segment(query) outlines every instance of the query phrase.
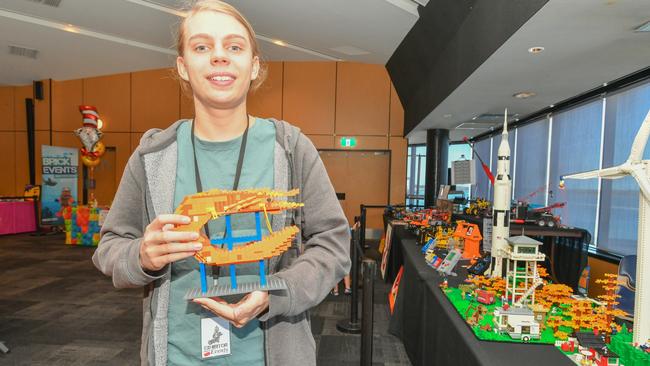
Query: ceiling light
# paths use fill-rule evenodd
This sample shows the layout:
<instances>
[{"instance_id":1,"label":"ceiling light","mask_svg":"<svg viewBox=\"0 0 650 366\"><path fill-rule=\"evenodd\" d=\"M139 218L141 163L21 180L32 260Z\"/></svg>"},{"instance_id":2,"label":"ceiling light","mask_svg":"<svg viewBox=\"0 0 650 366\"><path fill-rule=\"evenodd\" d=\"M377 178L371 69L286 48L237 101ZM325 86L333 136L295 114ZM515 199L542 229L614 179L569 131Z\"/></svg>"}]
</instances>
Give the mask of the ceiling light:
<instances>
[{"instance_id":1,"label":"ceiling light","mask_svg":"<svg viewBox=\"0 0 650 366\"><path fill-rule=\"evenodd\" d=\"M446 118L451 118L452 116L452 114L444 114L443 117Z\"/></svg>"},{"instance_id":2,"label":"ceiling light","mask_svg":"<svg viewBox=\"0 0 650 366\"><path fill-rule=\"evenodd\" d=\"M286 47L287 45L288 44L283 41L279 40L273 40L272 43L273 43L280 46Z\"/></svg>"},{"instance_id":3,"label":"ceiling light","mask_svg":"<svg viewBox=\"0 0 650 366\"><path fill-rule=\"evenodd\" d=\"M520 92L513 94L514 95L512 96L518 99L525 99L533 97L537 94L533 92Z\"/></svg>"},{"instance_id":4,"label":"ceiling light","mask_svg":"<svg viewBox=\"0 0 650 366\"><path fill-rule=\"evenodd\" d=\"M528 52L532 54L538 54L544 51L545 49L544 47L540 46L535 46L528 49Z\"/></svg>"},{"instance_id":5,"label":"ceiling light","mask_svg":"<svg viewBox=\"0 0 650 366\"><path fill-rule=\"evenodd\" d=\"M68 32L75 33L79 33L79 29L73 25L71 24L67 24L63 27L63 31L64 30Z\"/></svg>"},{"instance_id":6,"label":"ceiling light","mask_svg":"<svg viewBox=\"0 0 650 366\"><path fill-rule=\"evenodd\" d=\"M367 51L353 46L340 46L338 47L331 48L329 49L349 56L355 56L366 55L371 53Z\"/></svg>"},{"instance_id":7,"label":"ceiling light","mask_svg":"<svg viewBox=\"0 0 650 366\"><path fill-rule=\"evenodd\" d=\"M639 26L634 29L635 32L650 32L650 21L648 21Z\"/></svg>"}]
</instances>

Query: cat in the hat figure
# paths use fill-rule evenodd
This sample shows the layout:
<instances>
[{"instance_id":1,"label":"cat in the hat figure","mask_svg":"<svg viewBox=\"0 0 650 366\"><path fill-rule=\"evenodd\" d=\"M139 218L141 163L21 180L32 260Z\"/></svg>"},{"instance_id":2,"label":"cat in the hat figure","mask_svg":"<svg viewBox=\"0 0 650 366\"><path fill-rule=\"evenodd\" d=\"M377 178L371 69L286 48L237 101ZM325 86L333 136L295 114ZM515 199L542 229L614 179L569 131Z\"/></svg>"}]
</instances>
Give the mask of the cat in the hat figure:
<instances>
[{"instance_id":1,"label":"cat in the hat figure","mask_svg":"<svg viewBox=\"0 0 650 366\"><path fill-rule=\"evenodd\" d=\"M83 127L76 129L75 133L79 138L84 146L81 150L83 164L87 166L95 166L99 164L100 160L99 158L103 155L105 148L103 144L100 140L102 138L103 134L98 127L99 117L97 110L94 106L79 106L79 109L82 115L83 121Z\"/></svg>"}]
</instances>

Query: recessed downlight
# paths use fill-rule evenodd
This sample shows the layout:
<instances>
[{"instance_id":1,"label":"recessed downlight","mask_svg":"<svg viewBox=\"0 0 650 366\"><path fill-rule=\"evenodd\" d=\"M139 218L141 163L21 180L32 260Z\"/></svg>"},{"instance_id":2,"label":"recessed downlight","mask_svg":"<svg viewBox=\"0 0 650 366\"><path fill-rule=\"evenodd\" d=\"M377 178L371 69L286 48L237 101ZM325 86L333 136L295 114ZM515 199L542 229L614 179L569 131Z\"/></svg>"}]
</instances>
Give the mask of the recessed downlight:
<instances>
[{"instance_id":1,"label":"recessed downlight","mask_svg":"<svg viewBox=\"0 0 650 366\"><path fill-rule=\"evenodd\" d=\"M535 46L528 49L528 52L532 54L538 54L544 51L545 49L544 47L540 46Z\"/></svg>"},{"instance_id":2,"label":"recessed downlight","mask_svg":"<svg viewBox=\"0 0 650 366\"><path fill-rule=\"evenodd\" d=\"M518 99L525 99L530 98L536 96L536 93L534 92L520 92L513 94L514 95L512 96Z\"/></svg>"}]
</instances>

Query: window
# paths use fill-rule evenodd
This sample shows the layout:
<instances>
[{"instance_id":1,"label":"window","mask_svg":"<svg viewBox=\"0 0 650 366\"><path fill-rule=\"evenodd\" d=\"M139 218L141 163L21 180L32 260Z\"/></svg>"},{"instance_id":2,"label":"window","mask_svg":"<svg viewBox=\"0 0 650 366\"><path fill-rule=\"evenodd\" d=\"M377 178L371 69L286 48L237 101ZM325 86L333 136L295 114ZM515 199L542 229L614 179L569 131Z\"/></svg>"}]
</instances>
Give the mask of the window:
<instances>
[{"instance_id":1,"label":"window","mask_svg":"<svg viewBox=\"0 0 650 366\"><path fill-rule=\"evenodd\" d=\"M476 178L477 184L473 187L472 198L488 198L491 190L491 183L482 168L479 160L474 154L473 158L476 159ZM474 146L475 151L488 166L490 169L491 159L491 139L485 139L475 143Z\"/></svg>"},{"instance_id":2,"label":"window","mask_svg":"<svg viewBox=\"0 0 650 366\"><path fill-rule=\"evenodd\" d=\"M598 179L578 180L565 180L563 190L559 186L561 177L569 174L599 169L603 99L599 99L592 102L564 112L558 113L553 116L553 125L552 129L549 182L549 205L558 202L565 202L566 206L561 209L556 209L553 213L561 216L563 224L588 230L592 235L595 231L598 194Z\"/></svg>"},{"instance_id":3,"label":"window","mask_svg":"<svg viewBox=\"0 0 650 366\"><path fill-rule=\"evenodd\" d=\"M546 173L547 169L549 120L545 119L524 126L517 129L516 170L516 181L514 185L515 191L514 196L516 200L528 202L533 205L538 205L543 206L546 202Z\"/></svg>"},{"instance_id":4,"label":"window","mask_svg":"<svg viewBox=\"0 0 650 366\"><path fill-rule=\"evenodd\" d=\"M462 160L470 160L472 157L471 147L467 144L463 143L461 144L453 144L449 146L448 157L448 167L451 168L453 161ZM467 184L456 184L456 190L463 192L464 198L470 198L471 185ZM477 171L477 173L481 174L481 171ZM450 182L452 177L449 177Z\"/></svg>"},{"instance_id":5,"label":"window","mask_svg":"<svg viewBox=\"0 0 650 366\"><path fill-rule=\"evenodd\" d=\"M408 149L407 164L407 190L406 205L411 205L424 206L425 179L426 175L426 145L409 145Z\"/></svg>"},{"instance_id":6,"label":"window","mask_svg":"<svg viewBox=\"0 0 650 366\"><path fill-rule=\"evenodd\" d=\"M600 219L598 237L598 247L622 255L636 254L638 222L639 187L631 176L615 180L602 179L601 192ZM650 107L650 83L645 83L630 89L606 97L603 153L602 160L604 168L611 167L622 163L627 160L633 140ZM650 159L650 150L646 148L644 159Z\"/></svg>"}]
</instances>

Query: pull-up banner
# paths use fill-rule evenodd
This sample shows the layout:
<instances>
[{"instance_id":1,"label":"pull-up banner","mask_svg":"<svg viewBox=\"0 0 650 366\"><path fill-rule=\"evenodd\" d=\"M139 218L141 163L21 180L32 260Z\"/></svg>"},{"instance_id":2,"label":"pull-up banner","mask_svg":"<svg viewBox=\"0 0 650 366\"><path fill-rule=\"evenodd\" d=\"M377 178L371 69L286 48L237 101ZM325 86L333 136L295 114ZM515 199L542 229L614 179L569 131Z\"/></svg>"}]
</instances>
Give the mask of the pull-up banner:
<instances>
[{"instance_id":1,"label":"pull-up banner","mask_svg":"<svg viewBox=\"0 0 650 366\"><path fill-rule=\"evenodd\" d=\"M61 214L62 209L71 205L77 201L78 163L78 149L52 146L42 145L42 189L41 210L42 208L41 221L41 225L64 225L64 220Z\"/></svg>"}]
</instances>

